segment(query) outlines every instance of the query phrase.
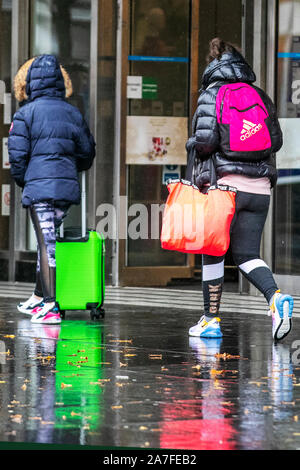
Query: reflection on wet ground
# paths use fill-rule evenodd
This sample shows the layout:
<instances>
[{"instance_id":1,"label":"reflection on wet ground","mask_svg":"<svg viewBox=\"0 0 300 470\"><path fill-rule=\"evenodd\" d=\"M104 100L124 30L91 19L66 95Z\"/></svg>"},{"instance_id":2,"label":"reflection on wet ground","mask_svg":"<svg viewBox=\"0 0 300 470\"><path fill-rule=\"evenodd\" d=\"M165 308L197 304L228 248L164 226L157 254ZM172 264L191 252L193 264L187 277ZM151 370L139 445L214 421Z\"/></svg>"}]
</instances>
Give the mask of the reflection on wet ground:
<instances>
[{"instance_id":1,"label":"reflection on wet ground","mask_svg":"<svg viewBox=\"0 0 300 470\"><path fill-rule=\"evenodd\" d=\"M153 448L190 449L300 449L300 320L295 319L292 333L281 344L274 344L271 337L271 321L268 316L258 315L224 314L222 325L224 336L221 340L206 340L187 337L188 327L198 319L196 312L146 307L107 306L105 320L92 323L87 312L70 312L61 326L45 326L30 324L30 318L18 313L14 301L0 301L0 441Z\"/></svg>"}]
</instances>

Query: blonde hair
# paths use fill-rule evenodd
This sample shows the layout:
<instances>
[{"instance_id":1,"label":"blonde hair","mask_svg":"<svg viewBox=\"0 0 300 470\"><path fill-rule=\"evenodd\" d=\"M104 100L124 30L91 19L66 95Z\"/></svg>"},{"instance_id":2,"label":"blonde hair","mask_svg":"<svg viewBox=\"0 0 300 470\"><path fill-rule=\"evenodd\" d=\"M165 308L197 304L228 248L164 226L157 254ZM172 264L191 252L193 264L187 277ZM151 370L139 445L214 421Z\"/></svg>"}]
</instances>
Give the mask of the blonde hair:
<instances>
[{"instance_id":1,"label":"blonde hair","mask_svg":"<svg viewBox=\"0 0 300 470\"><path fill-rule=\"evenodd\" d=\"M17 101L21 102L27 99L28 97L26 93L26 80L29 69L36 57L35 57L28 60L21 66L16 75L14 79L14 91L15 97ZM66 92L65 93L65 97L68 98L73 94L72 82L69 75L62 65L60 65L60 69L62 73L63 78Z\"/></svg>"}]
</instances>

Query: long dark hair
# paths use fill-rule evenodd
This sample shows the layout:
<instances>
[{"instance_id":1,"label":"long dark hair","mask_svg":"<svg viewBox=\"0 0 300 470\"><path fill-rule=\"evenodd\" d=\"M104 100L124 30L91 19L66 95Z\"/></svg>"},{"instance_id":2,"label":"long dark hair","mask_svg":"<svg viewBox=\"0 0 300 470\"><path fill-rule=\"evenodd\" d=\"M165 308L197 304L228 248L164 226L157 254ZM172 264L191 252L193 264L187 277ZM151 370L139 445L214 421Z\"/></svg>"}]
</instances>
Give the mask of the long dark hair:
<instances>
[{"instance_id":1,"label":"long dark hair","mask_svg":"<svg viewBox=\"0 0 300 470\"><path fill-rule=\"evenodd\" d=\"M230 43L225 41L218 37L216 37L209 42L209 52L206 59L208 63L212 62L215 58L216 59L220 60L221 57L224 52L232 52L238 49Z\"/></svg>"}]
</instances>

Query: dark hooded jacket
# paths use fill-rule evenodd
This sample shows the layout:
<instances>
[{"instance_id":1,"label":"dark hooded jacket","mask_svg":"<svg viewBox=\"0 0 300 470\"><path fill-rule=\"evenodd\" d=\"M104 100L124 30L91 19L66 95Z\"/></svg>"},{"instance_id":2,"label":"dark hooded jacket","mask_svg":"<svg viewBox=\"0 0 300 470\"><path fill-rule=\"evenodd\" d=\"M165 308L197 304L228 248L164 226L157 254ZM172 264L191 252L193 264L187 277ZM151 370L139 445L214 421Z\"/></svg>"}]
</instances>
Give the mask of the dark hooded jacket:
<instances>
[{"instance_id":1,"label":"dark hooded jacket","mask_svg":"<svg viewBox=\"0 0 300 470\"><path fill-rule=\"evenodd\" d=\"M11 167L11 173L17 184L23 188L22 201L24 207L40 202L47 201L58 203L80 204L80 187L78 177L78 171L90 169L95 153L95 142L79 110L65 101L65 85L60 66L55 56L49 55L43 55L36 58L29 68L26 81L26 93L28 98L14 115L8 141L9 156Z\"/></svg>"},{"instance_id":2,"label":"dark hooded jacket","mask_svg":"<svg viewBox=\"0 0 300 470\"><path fill-rule=\"evenodd\" d=\"M187 142L186 146L188 153L188 164L185 178L194 182L200 187L210 182L210 169L209 156L215 155L217 179L230 174L238 174L251 177L269 177L272 187L276 183L277 175L274 151L275 153L282 147L282 134L276 113L276 109L270 98L259 88L255 87L268 110L272 123L271 129L273 146L272 152L268 157L258 161L241 161L237 158L231 160L222 153L219 148L220 138L216 114L216 98L220 87L227 83L244 82L252 85L256 78L252 69L237 51L223 53L221 60L215 59L206 67L202 79L202 87L196 111L193 118L193 135Z\"/></svg>"}]
</instances>

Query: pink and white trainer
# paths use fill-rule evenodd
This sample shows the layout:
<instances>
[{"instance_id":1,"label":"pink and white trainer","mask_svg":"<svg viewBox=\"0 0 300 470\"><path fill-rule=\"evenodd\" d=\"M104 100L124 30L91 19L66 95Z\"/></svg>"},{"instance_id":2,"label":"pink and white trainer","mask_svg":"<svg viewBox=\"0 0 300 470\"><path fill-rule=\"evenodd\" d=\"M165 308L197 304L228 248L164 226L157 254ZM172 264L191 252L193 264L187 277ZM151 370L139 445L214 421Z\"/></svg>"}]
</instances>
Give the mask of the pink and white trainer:
<instances>
[{"instance_id":1,"label":"pink and white trainer","mask_svg":"<svg viewBox=\"0 0 300 470\"><path fill-rule=\"evenodd\" d=\"M36 307L36 309L34 309L34 313L31 319L32 324L33 323L50 324L59 324L61 323L61 319L59 310L56 306L52 307L48 306L44 304L40 307Z\"/></svg>"}]
</instances>

